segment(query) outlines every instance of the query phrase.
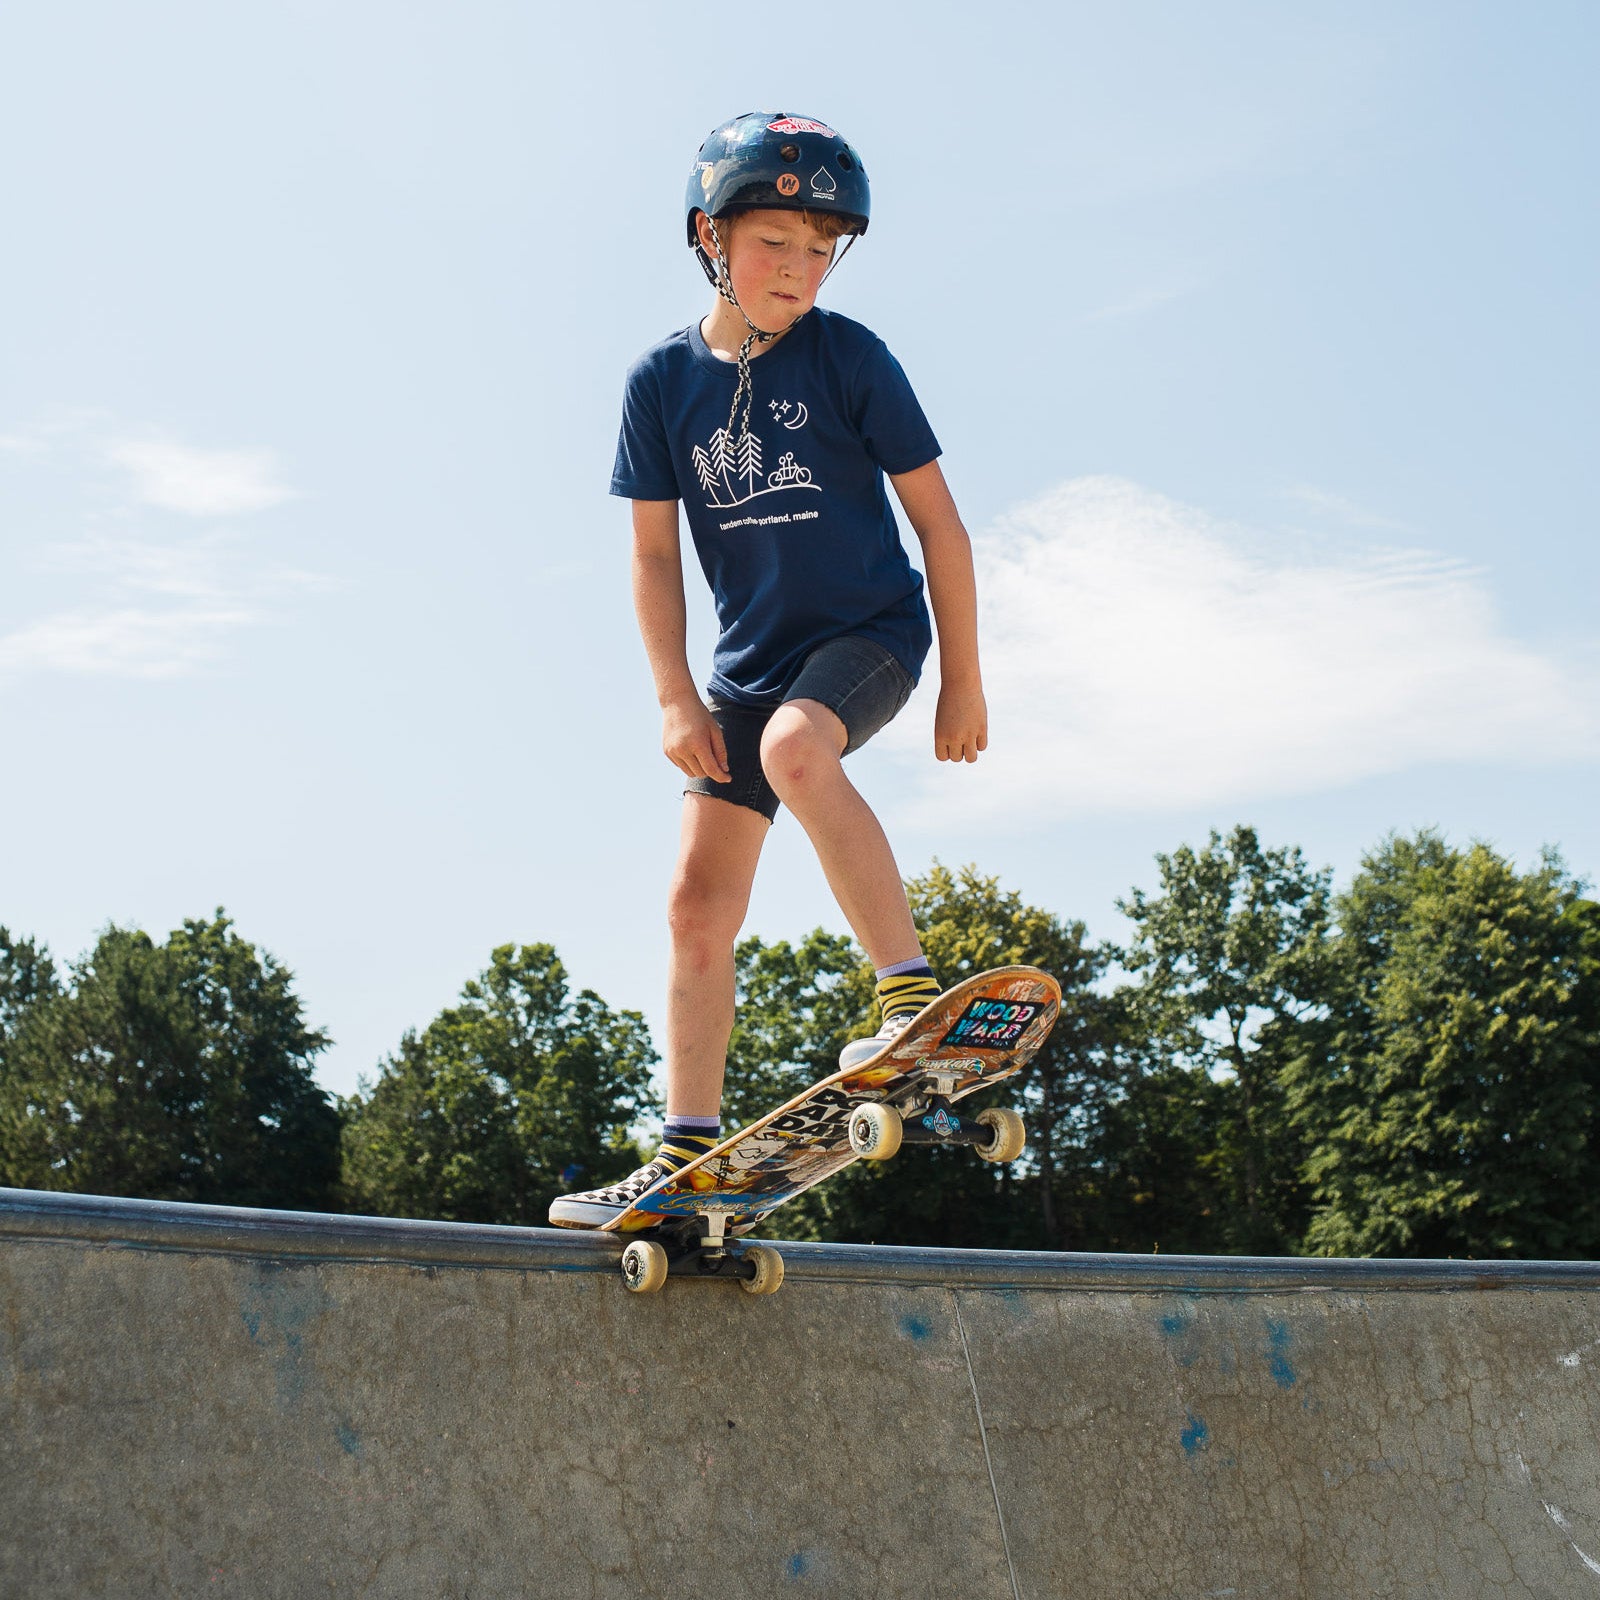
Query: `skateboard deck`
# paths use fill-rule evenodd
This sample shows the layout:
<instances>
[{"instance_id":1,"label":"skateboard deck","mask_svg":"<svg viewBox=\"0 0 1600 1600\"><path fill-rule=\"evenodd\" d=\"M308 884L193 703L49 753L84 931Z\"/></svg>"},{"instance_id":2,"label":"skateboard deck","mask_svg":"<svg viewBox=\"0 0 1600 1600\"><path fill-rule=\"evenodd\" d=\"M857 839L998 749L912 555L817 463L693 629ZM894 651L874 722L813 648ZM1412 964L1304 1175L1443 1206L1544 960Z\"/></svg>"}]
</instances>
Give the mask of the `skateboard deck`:
<instances>
[{"instance_id":1,"label":"skateboard deck","mask_svg":"<svg viewBox=\"0 0 1600 1600\"><path fill-rule=\"evenodd\" d=\"M1036 968L1012 965L963 980L922 1011L904 1031L868 1061L826 1077L657 1184L603 1230L642 1237L647 1229L687 1238L695 1229L709 1238L712 1254L720 1264L724 1234L749 1231L782 1205L864 1156L880 1158L904 1142L975 1144L987 1159L1011 1159L1021 1150L1022 1127L1014 1112L988 1113L1014 1126L1015 1149L997 1154L1000 1125L981 1127L949 1111L954 1101L1018 1074L1043 1044L1059 1013L1060 989L1056 979ZM852 1138L852 1115L874 1105L889 1109L865 1114L888 1131L888 1150L873 1145L870 1129Z\"/></svg>"}]
</instances>

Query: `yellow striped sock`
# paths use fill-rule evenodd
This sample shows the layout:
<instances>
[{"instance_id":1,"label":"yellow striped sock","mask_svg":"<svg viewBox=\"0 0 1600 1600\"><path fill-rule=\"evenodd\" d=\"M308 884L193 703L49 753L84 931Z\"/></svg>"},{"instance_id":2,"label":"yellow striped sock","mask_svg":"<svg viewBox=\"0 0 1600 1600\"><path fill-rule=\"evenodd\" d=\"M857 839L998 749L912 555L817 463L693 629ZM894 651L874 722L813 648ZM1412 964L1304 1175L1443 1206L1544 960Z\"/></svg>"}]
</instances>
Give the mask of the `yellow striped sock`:
<instances>
[{"instance_id":1,"label":"yellow striped sock","mask_svg":"<svg viewBox=\"0 0 1600 1600\"><path fill-rule=\"evenodd\" d=\"M674 1172L708 1152L720 1141L720 1135L698 1136L679 1133L663 1142L653 1158Z\"/></svg>"},{"instance_id":2,"label":"yellow striped sock","mask_svg":"<svg viewBox=\"0 0 1600 1600\"><path fill-rule=\"evenodd\" d=\"M921 973L897 974L877 980L876 992L883 1020L903 1015L913 1015L937 999L941 991L936 977L930 971Z\"/></svg>"}]
</instances>

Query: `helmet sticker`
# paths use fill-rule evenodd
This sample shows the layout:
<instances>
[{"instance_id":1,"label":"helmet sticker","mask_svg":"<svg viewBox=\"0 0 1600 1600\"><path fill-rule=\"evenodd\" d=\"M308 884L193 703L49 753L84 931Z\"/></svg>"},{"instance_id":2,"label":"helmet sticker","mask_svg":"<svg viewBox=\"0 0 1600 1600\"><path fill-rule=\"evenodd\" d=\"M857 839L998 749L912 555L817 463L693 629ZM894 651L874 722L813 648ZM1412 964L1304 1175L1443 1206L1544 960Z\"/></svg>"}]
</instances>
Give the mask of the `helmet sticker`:
<instances>
[{"instance_id":1,"label":"helmet sticker","mask_svg":"<svg viewBox=\"0 0 1600 1600\"><path fill-rule=\"evenodd\" d=\"M842 217L853 237L865 232L870 211L870 192L866 169L839 133L821 121L780 111L763 111L741 115L712 130L702 142L687 179L683 212L688 242L709 282L720 291L716 253L710 240L702 244L697 216L713 217L758 209L792 210L812 208ZM747 358L740 362L741 385L735 390L742 402L748 400Z\"/></svg>"},{"instance_id":2,"label":"helmet sticker","mask_svg":"<svg viewBox=\"0 0 1600 1600\"><path fill-rule=\"evenodd\" d=\"M832 129L821 123L807 118L785 117L767 124L767 128L771 131L783 134L812 133L832 138L837 136Z\"/></svg>"}]
</instances>

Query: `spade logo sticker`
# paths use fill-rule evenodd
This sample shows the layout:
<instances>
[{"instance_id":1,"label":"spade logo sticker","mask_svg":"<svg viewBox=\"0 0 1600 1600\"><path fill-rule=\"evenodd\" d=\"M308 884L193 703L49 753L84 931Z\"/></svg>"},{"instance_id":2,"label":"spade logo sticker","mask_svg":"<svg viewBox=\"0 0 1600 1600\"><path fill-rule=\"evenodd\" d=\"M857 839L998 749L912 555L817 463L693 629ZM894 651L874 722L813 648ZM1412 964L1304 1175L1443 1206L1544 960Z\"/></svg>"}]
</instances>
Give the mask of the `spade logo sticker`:
<instances>
[{"instance_id":1,"label":"spade logo sticker","mask_svg":"<svg viewBox=\"0 0 1600 1600\"><path fill-rule=\"evenodd\" d=\"M823 166L810 179L812 199L833 200L836 195L837 184L828 170Z\"/></svg>"}]
</instances>

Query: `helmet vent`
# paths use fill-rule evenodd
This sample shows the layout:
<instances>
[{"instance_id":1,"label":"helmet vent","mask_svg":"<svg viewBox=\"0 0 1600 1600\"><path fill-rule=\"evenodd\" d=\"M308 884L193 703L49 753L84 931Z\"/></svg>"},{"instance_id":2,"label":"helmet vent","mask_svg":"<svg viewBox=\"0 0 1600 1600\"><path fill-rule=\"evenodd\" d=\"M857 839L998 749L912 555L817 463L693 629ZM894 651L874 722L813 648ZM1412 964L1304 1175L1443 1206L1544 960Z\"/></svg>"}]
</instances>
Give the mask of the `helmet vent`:
<instances>
[{"instance_id":1,"label":"helmet vent","mask_svg":"<svg viewBox=\"0 0 1600 1600\"><path fill-rule=\"evenodd\" d=\"M779 155L781 160L787 163L792 163L798 161L801 152L797 145L791 143L780 146Z\"/></svg>"},{"instance_id":2,"label":"helmet vent","mask_svg":"<svg viewBox=\"0 0 1600 1600\"><path fill-rule=\"evenodd\" d=\"M837 156L837 160L840 167L847 171L852 170L855 164L848 152L840 151Z\"/></svg>"}]
</instances>

